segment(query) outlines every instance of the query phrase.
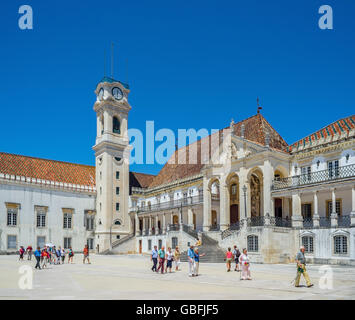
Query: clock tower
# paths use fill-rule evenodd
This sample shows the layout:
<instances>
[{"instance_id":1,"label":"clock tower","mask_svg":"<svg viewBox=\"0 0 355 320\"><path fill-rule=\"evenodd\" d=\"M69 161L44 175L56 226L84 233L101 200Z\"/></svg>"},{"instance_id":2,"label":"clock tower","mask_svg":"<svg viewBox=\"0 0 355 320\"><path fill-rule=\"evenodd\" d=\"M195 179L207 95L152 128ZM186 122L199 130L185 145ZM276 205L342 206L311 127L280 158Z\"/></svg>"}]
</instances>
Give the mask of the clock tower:
<instances>
[{"instance_id":1,"label":"clock tower","mask_svg":"<svg viewBox=\"0 0 355 320\"><path fill-rule=\"evenodd\" d=\"M96 163L96 187L97 191L96 206L96 210L97 214L96 223L95 239L100 253L112 248L113 242L128 235L132 232L132 223L128 212L129 184L129 160L130 150L128 132L128 114L131 108L128 102L129 86L121 82L108 77L104 77L95 90L96 98L94 109L96 113L97 123L97 130L96 143L93 149L95 151Z\"/></svg>"}]
</instances>

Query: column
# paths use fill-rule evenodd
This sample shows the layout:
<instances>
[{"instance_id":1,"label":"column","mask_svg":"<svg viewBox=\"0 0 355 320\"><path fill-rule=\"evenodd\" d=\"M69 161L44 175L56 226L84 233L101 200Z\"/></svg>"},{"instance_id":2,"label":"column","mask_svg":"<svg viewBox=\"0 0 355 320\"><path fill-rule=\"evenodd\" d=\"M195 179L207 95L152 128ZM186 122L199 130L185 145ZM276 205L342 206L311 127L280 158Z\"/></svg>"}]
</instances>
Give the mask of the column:
<instances>
[{"instance_id":1,"label":"column","mask_svg":"<svg viewBox=\"0 0 355 320\"><path fill-rule=\"evenodd\" d=\"M332 191L332 211L330 216L331 220L331 227L337 227L337 221L336 204L336 199L335 188L334 188L330 191Z\"/></svg>"},{"instance_id":2,"label":"column","mask_svg":"<svg viewBox=\"0 0 355 320\"><path fill-rule=\"evenodd\" d=\"M247 171L245 168L241 168L239 172L239 211L240 221L245 221L250 213L250 206L248 203L249 184L248 180L247 179ZM247 188L246 194L244 197L244 192L243 190L244 186ZM245 224L246 227L246 221L244 224Z\"/></svg>"},{"instance_id":3,"label":"column","mask_svg":"<svg viewBox=\"0 0 355 320\"><path fill-rule=\"evenodd\" d=\"M209 181L205 176L203 179L203 231L208 231L210 230L211 222L211 193L208 185Z\"/></svg>"},{"instance_id":4,"label":"column","mask_svg":"<svg viewBox=\"0 0 355 320\"><path fill-rule=\"evenodd\" d=\"M267 214L272 217L274 216L274 212L271 207L271 200L272 202L271 195L271 186L273 178L273 174L274 172L269 159L264 161L263 180L263 200L264 216Z\"/></svg>"},{"instance_id":5,"label":"column","mask_svg":"<svg viewBox=\"0 0 355 320\"><path fill-rule=\"evenodd\" d=\"M193 228L193 210L190 208L188 208L188 226L192 228Z\"/></svg>"},{"instance_id":6,"label":"column","mask_svg":"<svg viewBox=\"0 0 355 320\"><path fill-rule=\"evenodd\" d=\"M355 226L355 186L353 186L352 189L352 210L350 215L351 221L351 225L352 227Z\"/></svg>"},{"instance_id":7,"label":"column","mask_svg":"<svg viewBox=\"0 0 355 320\"><path fill-rule=\"evenodd\" d=\"M292 194L292 227L298 228L302 228L303 224L303 219L301 211L301 198L300 194Z\"/></svg>"},{"instance_id":8,"label":"column","mask_svg":"<svg viewBox=\"0 0 355 320\"><path fill-rule=\"evenodd\" d=\"M143 222L143 235L142 233L143 236L146 235L146 217L143 216L142 218Z\"/></svg>"},{"instance_id":9,"label":"column","mask_svg":"<svg viewBox=\"0 0 355 320\"><path fill-rule=\"evenodd\" d=\"M318 209L318 197L317 192L314 192L313 206L314 206L313 223L313 227L315 228L319 228L320 224L320 219Z\"/></svg>"},{"instance_id":10,"label":"column","mask_svg":"<svg viewBox=\"0 0 355 320\"><path fill-rule=\"evenodd\" d=\"M223 231L229 228L230 224L230 219L229 200L229 196L228 187L226 184L226 180L224 176L220 181L220 200L219 198L220 204L220 230Z\"/></svg>"},{"instance_id":11,"label":"column","mask_svg":"<svg viewBox=\"0 0 355 320\"><path fill-rule=\"evenodd\" d=\"M163 230L163 234L166 234L166 215L164 212L162 219L163 217L162 226Z\"/></svg>"},{"instance_id":12,"label":"column","mask_svg":"<svg viewBox=\"0 0 355 320\"><path fill-rule=\"evenodd\" d=\"M148 218L148 223L149 235L152 235L152 218L150 215Z\"/></svg>"},{"instance_id":13,"label":"column","mask_svg":"<svg viewBox=\"0 0 355 320\"><path fill-rule=\"evenodd\" d=\"M140 225L139 222L139 218L137 212L135 215L135 232L136 236L140 236L140 232L139 225Z\"/></svg>"}]
</instances>

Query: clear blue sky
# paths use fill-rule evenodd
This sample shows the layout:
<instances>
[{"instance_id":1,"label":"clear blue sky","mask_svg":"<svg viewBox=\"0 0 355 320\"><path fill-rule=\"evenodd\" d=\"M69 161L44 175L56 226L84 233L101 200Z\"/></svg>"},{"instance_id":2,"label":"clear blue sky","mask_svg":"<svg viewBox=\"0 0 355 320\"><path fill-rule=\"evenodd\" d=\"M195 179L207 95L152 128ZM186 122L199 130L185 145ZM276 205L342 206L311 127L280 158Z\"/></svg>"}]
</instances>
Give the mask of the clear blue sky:
<instances>
[{"instance_id":1,"label":"clear blue sky","mask_svg":"<svg viewBox=\"0 0 355 320\"><path fill-rule=\"evenodd\" d=\"M264 116L289 144L336 120L354 113L355 73L355 2L351 0L331 1L251 1L219 0L209 1L141 0L87 1L1 0L0 5L0 71L1 120L0 125L0 151L94 165L94 153L91 147L95 144L96 123L93 105L95 100L94 89L103 75L104 49L109 50L111 41L116 42L115 77L131 85L129 127L144 129L146 120L155 120L155 128L205 128L209 129L226 127L232 118L239 121L256 113L256 96L260 97ZM34 12L34 31L21 31L18 26L18 8L25 3L31 5ZM318 8L325 4L331 5L334 12L334 30L320 30L318 26ZM156 165L144 166L133 166L132 170L157 173L160 167Z\"/></svg>"}]
</instances>

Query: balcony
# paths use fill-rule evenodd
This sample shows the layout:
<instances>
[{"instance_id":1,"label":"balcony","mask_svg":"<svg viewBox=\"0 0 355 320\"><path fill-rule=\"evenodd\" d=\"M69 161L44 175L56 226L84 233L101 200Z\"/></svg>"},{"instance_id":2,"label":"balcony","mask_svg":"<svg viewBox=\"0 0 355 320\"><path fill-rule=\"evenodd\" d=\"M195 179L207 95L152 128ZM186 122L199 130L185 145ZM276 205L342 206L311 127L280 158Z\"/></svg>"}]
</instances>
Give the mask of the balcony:
<instances>
[{"instance_id":1,"label":"balcony","mask_svg":"<svg viewBox=\"0 0 355 320\"><path fill-rule=\"evenodd\" d=\"M337 167L305 174L274 180L272 190L280 190L284 189L293 188L326 182L330 182L352 178L355 178L355 165L349 165L347 166Z\"/></svg>"},{"instance_id":2,"label":"balcony","mask_svg":"<svg viewBox=\"0 0 355 320\"><path fill-rule=\"evenodd\" d=\"M134 211L138 211L138 213L142 213L160 211L183 207L188 206L195 205L203 203L203 194L201 193L200 195L191 197L186 197L181 199L158 203L158 204L151 205L147 205L143 207L134 207L130 208L130 212Z\"/></svg>"}]
</instances>

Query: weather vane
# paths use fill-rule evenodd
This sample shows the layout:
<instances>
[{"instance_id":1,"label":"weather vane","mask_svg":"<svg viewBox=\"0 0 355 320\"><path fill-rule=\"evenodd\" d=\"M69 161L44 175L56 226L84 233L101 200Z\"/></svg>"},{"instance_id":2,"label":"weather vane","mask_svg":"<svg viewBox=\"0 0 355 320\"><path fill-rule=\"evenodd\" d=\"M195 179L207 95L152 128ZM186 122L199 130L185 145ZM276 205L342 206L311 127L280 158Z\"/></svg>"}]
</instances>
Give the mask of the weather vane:
<instances>
[{"instance_id":1,"label":"weather vane","mask_svg":"<svg viewBox=\"0 0 355 320\"><path fill-rule=\"evenodd\" d=\"M260 111L262 108L259 103L260 99L259 101L259 97L257 97L257 105L258 109L257 107L257 113L260 113Z\"/></svg>"}]
</instances>

